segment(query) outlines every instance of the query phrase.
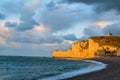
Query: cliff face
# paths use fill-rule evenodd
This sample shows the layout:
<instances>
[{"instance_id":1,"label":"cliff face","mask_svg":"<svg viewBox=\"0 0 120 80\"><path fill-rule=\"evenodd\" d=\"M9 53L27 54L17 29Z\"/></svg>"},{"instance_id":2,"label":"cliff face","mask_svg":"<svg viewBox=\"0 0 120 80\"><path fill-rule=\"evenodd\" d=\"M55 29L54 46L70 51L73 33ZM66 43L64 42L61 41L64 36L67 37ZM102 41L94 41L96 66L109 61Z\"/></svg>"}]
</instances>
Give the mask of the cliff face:
<instances>
[{"instance_id":1,"label":"cliff face","mask_svg":"<svg viewBox=\"0 0 120 80\"><path fill-rule=\"evenodd\" d=\"M110 51L107 51L108 52L110 53L109 55L115 55L117 54L120 55L120 48L119 50L120 46L119 47L120 43L120 37L110 36L111 37L107 36L105 36L101 37L97 36L95 37L91 37L87 40L77 42L73 43L71 48L65 51L59 50L57 50L53 51L52 57L61 58L82 58L80 59L87 58L91 58L99 55L100 56L108 55L108 54L107 52L106 54L106 50L108 49ZM114 54L111 52L116 52L116 54Z\"/></svg>"},{"instance_id":2,"label":"cliff face","mask_svg":"<svg viewBox=\"0 0 120 80\"><path fill-rule=\"evenodd\" d=\"M82 41L73 43L72 47L66 51L55 50L52 55L53 57L62 58L84 58L87 57L85 58L92 57L90 53L89 55L89 51L88 46L89 48L88 40L84 41Z\"/></svg>"}]
</instances>

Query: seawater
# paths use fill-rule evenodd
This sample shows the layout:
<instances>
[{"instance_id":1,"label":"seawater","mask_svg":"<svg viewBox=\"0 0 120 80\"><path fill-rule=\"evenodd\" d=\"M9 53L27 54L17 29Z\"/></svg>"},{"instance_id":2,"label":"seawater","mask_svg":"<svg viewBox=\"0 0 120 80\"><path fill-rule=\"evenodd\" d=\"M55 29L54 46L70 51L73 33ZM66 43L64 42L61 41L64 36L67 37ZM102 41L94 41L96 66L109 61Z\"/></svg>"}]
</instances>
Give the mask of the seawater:
<instances>
[{"instance_id":1,"label":"seawater","mask_svg":"<svg viewBox=\"0 0 120 80\"><path fill-rule=\"evenodd\" d=\"M74 60L60 59L50 58L34 57L19 57L5 56L1 56L0 59L0 80L56 80L65 78L75 76L79 74L83 74L94 71L99 70L105 68L106 65L100 62L85 60Z\"/></svg>"}]
</instances>

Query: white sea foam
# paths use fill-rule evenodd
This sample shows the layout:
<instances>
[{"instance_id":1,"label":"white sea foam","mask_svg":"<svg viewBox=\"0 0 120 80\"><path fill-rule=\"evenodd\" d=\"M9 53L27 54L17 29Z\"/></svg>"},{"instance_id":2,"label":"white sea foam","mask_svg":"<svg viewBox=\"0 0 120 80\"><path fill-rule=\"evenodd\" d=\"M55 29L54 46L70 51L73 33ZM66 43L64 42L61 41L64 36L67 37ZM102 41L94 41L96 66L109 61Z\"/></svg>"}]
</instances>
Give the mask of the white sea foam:
<instances>
[{"instance_id":1,"label":"white sea foam","mask_svg":"<svg viewBox=\"0 0 120 80\"><path fill-rule=\"evenodd\" d=\"M88 73L101 70L105 68L106 68L107 64L105 64L101 62L90 60L85 60L83 61L95 63L97 65L92 65L85 68L83 68L79 70L71 72L64 73L59 75L47 78L41 79L39 80L56 80L68 78L73 77L78 75L82 75Z\"/></svg>"}]
</instances>

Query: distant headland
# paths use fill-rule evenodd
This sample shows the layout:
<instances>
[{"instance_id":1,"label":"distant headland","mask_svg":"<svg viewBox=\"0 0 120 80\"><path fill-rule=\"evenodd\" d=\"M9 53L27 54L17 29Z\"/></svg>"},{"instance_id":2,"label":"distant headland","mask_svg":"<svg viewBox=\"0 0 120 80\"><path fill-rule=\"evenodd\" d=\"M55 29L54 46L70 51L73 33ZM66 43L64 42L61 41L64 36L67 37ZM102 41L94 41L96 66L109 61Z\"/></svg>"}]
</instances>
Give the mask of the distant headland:
<instances>
[{"instance_id":1,"label":"distant headland","mask_svg":"<svg viewBox=\"0 0 120 80\"><path fill-rule=\"evenodd\" d=\"M59 58L81 58L79 59L92 58L98 56L120 56L120 36L113 36L110 32L105 36L92 36L87 39L89 40L84 40L76 42L72 44L72 47L65 51L59 50L57 50L53 51L52 57Z\"/></svg>"}]
</instances>

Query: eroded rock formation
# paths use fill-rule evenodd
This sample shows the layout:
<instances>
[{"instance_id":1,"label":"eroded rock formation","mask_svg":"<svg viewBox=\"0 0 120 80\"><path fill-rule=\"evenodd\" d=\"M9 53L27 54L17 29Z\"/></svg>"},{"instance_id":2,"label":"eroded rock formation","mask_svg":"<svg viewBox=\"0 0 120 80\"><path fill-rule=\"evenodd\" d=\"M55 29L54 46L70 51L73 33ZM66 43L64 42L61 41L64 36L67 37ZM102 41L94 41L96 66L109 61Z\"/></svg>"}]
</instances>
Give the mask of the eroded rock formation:
<instances>
[{"instance_id":1,"label":"eroded rock formation","mask_svg":"<svg viewBox=\"0 0 120 80\"><path fill-rule=\"evenodd\" d=\"M82 58L80 59L87 58L91 58L97 56L120 56L120 36L114 36L110 35L112 36L95 36L91 37L87 40L77 42L73 43L71 48L65 51L59 50L57 50L53 51L52 57L61 58Z\"/></svg>"}]
</instances>

